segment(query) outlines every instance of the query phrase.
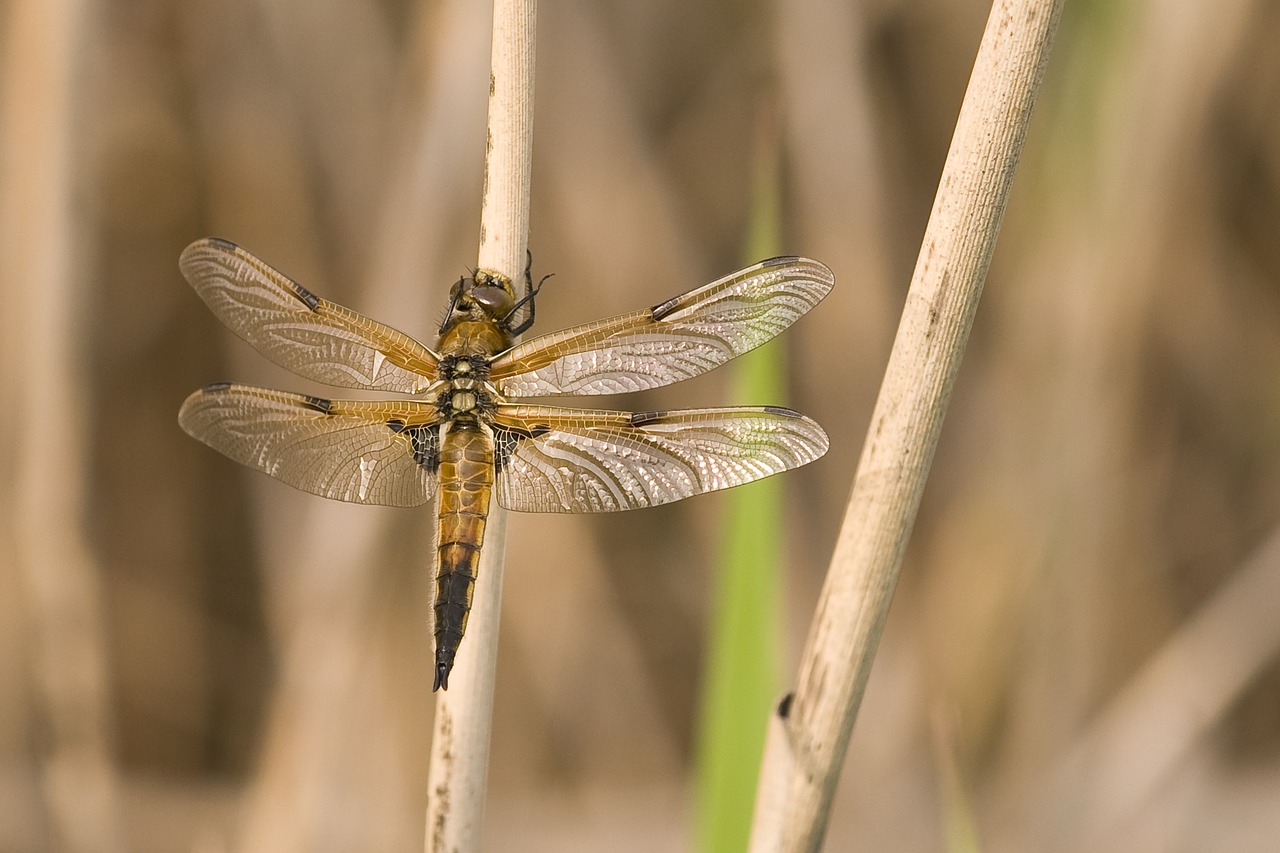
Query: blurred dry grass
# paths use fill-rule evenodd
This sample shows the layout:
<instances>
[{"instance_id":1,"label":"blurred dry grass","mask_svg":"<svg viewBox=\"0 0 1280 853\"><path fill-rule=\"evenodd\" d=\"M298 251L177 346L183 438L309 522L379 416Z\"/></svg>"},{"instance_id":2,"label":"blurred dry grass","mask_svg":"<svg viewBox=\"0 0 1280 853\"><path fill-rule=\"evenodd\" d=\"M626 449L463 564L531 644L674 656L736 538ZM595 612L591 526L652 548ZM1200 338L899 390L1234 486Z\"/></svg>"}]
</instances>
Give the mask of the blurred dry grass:
<instances>
[{"instance_id":1,"label":"blurred dry grass","mask_svg":"<svg viewBox=\"0 0 1280 853\"><path fill-rule=\"evenodd\" d=\"M231 378L306 391L217 326L175 270L180 248L205 233L231 237L328 297L428 338L451 282L474 259L484 130L488 13L472 0L316 4L292 0L10 2L3 7L0 221L5 327L0 382L12 411L0 428L0 851L105 850L112 831L134 850L407 850L420 846L429 722L429 513L329 505L237 468L183 436L174 417L182 397L205 382ZM1077 2L1066 16L836 806L829 849L934 850L956 836L954 804L967 803L980 840L991 849L1257 850L1280 834L1280 603L1275 535L1280 508L1280 7L1260 0L1184 4ZM834 445L825 461L789 476L791 667L804 634L986 10L984 2L565 3L541 9L532 243L537 270L556 272L538 308L543 331L652 303L737 267L746 223L753 120L762 99L779 98L786 122L785 248L825 260L837 272L837 292L789 334L792 404L826 425ZM691 837L689 768L717 498L604 518L512 517L486 847L495 850L685 849ZM722 375L627 400L641 408L725 402ZM61 9L73 17L46 42L31 38Z\"/></svg>"}]
</instances>

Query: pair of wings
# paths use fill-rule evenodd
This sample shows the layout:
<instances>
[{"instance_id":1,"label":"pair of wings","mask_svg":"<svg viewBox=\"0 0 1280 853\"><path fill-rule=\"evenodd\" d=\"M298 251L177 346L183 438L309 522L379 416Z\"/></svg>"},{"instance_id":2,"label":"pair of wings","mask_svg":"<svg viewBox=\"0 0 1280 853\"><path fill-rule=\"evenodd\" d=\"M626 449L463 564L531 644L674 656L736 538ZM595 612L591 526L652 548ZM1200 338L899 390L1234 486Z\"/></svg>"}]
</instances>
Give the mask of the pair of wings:
<instances>
[{"instance_id":1,"label":"pair of wings","mask_svg":"<svg viewBox=\"0 0 1280 853\"><path fill-rule=\"evenodd\" d=\"M497 452L496 498L501 506L516 511L597 512L651 506L751 481L811 462L826 452L829 439L815 422L790 410L772 407L708 409L639 414L512 403L499 399L490 424ZM612 394L657 387L698 375L767 341L820 301L834 284L830 269L812 260L786 256L766 261L651 308L536 338L492 357L489 380L501 397ZM222 383L195 392L183 404L178 421L188 433L226 455L300 489L330 498L369 504L412 506L430 501L438 486L433 460L445 425L433 400L341 401ZM317 296L231 242L214 238L195 242L183 252L179 266L193 288L227 326L270 359L304 377L330 385L420 395L438 381L439 355L409 336Z\"/></svg>"}]
</instances>

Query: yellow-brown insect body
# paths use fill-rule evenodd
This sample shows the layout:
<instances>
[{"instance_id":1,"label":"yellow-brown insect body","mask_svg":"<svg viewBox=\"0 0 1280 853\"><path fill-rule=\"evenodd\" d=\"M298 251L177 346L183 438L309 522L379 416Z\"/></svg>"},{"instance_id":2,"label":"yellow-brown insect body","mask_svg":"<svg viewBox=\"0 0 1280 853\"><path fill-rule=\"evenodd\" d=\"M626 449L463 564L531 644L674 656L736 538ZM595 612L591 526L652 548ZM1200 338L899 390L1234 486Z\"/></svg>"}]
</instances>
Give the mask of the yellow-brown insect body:
<instances>
[{"instance_id":1,"label":"yellow-brown insect body","mask_svg":"<svg viewBox=\"0 0 1280 853\"><path fill-rule=\"evenodd\" d=\"M435 607L436 671L434 688L447 687L448 675L466 628L494 483L494 444L492 434L485 424L459 419L446 426L439 454L439 479L437 542L438 560Z\"/></svg>"},{"instance_id":2,"label":"yellow-brown insect body","mask_svg":"<svg viewBox=\"0 0 1280 853\"><path fill-rule=\"evenodd\" d=\"M495 442L486 420L496 394L486 380L489 359L515 342L502 319L513 299L499 300L504 314L490 316L495 307L468 299L465 289L444 326L439 342L443 383L436 402L447 421L441 427L438 476L437 563L435 614L436 663L434 689L447 689L449 674L466 629L493 490L495 471Z\"/></svg>"},{"instance_id":3,"label":"yellow-brown insect body","mask_svg":"<svg viewBox=\"0 0 1280 853\"><path fill-rule=\"evenodd\" d=\"M323 384L404 395L406 399L338 400L219 382L190 394L178 414L182 428L220 453L295 487L327 498L381 506L414 507L438 499L435 688L444 689L467 626L491 504L522 512L601 512L654 506L761 479L811 462L826 452L830 442L818 424L790 410L767 406L639 412L568 408L515 401L526 397L615 394L660 387L703 373L771 339L821 300L834 284L830 269L813 260L788 256L769 259L657 305L514 344L533 323L537 292L527 267L520 300L506 277L479 271L455 284L436 348L320 297L229 241L209 237L186 248L179 265L198 295L228 327L277 364Z\"/></svg>"}]
</instances>

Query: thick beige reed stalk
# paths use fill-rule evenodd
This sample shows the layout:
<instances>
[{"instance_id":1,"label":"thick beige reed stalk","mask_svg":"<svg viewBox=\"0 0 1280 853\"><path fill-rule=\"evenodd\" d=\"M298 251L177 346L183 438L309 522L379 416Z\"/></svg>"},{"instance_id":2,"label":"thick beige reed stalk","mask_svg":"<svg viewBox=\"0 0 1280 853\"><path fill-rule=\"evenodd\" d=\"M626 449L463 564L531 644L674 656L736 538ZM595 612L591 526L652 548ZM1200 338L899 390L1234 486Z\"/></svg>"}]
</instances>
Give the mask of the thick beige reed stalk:
<instances>
[{"instance_id":1,"label":"thick beige reed stalk","mask_svg":"<svg viewBox=\"0 0 1280 853\"><path fill-rule=\"evenodd\" d=\"M448 690L438 692L432 745L425 847L426 851L472 851L479 848L489 752L506 529L506 512L494 505L488 520L466 637L452 673ZM495 0L484 187L478 267L505 275L519 287L525 266L529 216L536 0Z\"/></svg>"},{"instance_id":2,"label":"thick beige reed stalk","mask_svg":"<svg viewBox=\"0 0 1280 853\"><path fill-rule=\"evenodd\" d=\"M7 322L0 348L0 390L14 414L0 431L0 566L6 588L18 591L0 611L19 620L29 668L32 728L16 746L23 758L8 768L6 783L21 778L20 766L29 754L37 766L39 786L24 817L49 849L69 852L125 850L116 772L111 759L112 722L101 579L85 534L89 504L88 421L76 415L90 396L85 275L92 264L76 215L76 165L84 130L84 110L76 95L90 50L95 4L86 0L17 0L7 5L0 60L0 292ZM20 784L6 786L10 806L28 799ZM22 697L7 695L6 700L23 719L26 706Z\"/></svg>"},{"instance_id":3,"label":"thick beige reed stalk","mask_svg":"<svg viewBox=\"0 0 1280 853\"><path fill-rule=\"evenodd\" d=\"M808 851L821 847L838 778L920 500L956 375L974 317L1063 0L995 0L960 113L846 511L804 653L796 692L781 703L771 722L758 793L752 851Z\"/></svg>"}]
</instances>

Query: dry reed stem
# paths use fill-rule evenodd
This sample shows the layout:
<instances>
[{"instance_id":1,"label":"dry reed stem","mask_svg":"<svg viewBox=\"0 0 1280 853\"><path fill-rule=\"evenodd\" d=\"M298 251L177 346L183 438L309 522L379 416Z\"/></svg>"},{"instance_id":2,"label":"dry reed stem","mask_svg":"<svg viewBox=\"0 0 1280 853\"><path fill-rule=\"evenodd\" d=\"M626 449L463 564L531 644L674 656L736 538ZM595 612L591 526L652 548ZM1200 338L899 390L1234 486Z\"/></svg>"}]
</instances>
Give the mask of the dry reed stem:
<instances>
[{"instance_id":1,"label":"dry reed stem","mask_svg":"<svg viewBox=\"0 0 1280 853\"><path fill-rule=\"evenodd\" d=\"M955 131L841 529L807 643L796 693L782 704L770 728L752 838L753 851L815 850L821 847L838 778L936 445L951 391L969 334L1063 0L998 0L993 5Z\"/></svg>"},{"instance_id":2,"label":"dry reed stem","mask_svg":"<svg viewBox=\"0 0 1280 853\"><path fill-rule=\"evenodd\" d=\"M1046 309L1056 320L1049 338L1054 360L1070 368L1059 383L1023 390L1022 404L1045 410L1046 444L1034 452L1052 460L1057 496L1033 510L1035 518L1011 519L1024 539L1054 542L1029 611L1046 610L1023 662L1028 672L1017 688L1021 732L1003 759L992 813L1008 816L992 825L986 841L990 850L1078 850L1140 817L1151 796L1168 808L1169 783L1186 779L1179 771L1199 732L1167 720L1216 703L1220 681L1205 684L1206 693L1180 705L1166 682L1165 704L1135 701L1137 693L1156 690L1148 680L1163 651L1117 696L1110 696L1117 666L1131 666L1115 637L1115 612L1124 612L1124 631L1167 619L1179 581L1163 577L1180 560L1164 544L1189 534L1169 531L1158 517L1172 502L1169 474L1196 452L1180 447L1181 462L1154 461L1152 430L1165 429L1163 412L1152 422L1150 349L1170 317L1204 310L1184 303L1167 268L1197 256L1172 247L1186 243L1188 189L1204 171L1206 128L1219 128L1256 24L1257 0L1232 0L1213 4L1141 4L1124 13L1124 32L1141 35L1117 49L1096 97L1055 118L1061 126L1096 129L1083 147L1095 160L1084 192L1063 195L1060 212L1038 220L1071 222L1071 228L1039 229L1017 265L1024 276L1039 280L1046 299L1025 300L1013 348L1035 360ZM1133 716L1141 706L1148 712L1147 733L1162 732L1171 739L1155 750L1144 735L1122 749L1120 729L1134 736L1143 725ZM1217 291L1215 273L1182 271L1201 293ZM1178 349L1203 345L1196 336L1179 332ZM1172 585L1150 597L1155 576ZM1210 234L1217 226L1207 217L1195 230ZM1064 745L1061 739L1078 728L1074 742ZM1185 624L1169 644L1192 629ZM1111 710L1098 711L1103 696Z\"/></svg>"},{"instance_id":3,"label":"dry reed stem","mask_svg":"<svg viewBox=\"0 0 1280 853\"><path fill-rule=\"evenodd\" d=\"M387 539L388 511L361 510L299 493L281 494L277 483L251 476L248 483L266 571L263 576L278 663L253 776L243 795L233 833L235 849L247 853L347 848L390 849L396 841L418 837L414 826L396 839L386 817L392 782L383 775L353 793L351 765L375 761L380 740L359 737L374 727L360 718L361 711L381 700L367 697L369 630L363 620L376 591L378 547ZM209 217L217 232L240 239L270 237L280 244L312 249L297 256L315 258L325 234L312 212L321 208L302 171L282 164L306 162L309 142L280 74L267 62L271 52L252 48L263 36L259 21L270 20L267 0L247 0L207 8L184 6L185 60L197 85L195 107L210 186ZM249 367L261 368L261 356L237 343L229 348L232 376ZM330 291L290 261L283 264L314 288ZM265 114L271 117L251 129L245 121Z\"/></svg>"},{"instance_id":4,"label":"dry reed stem","mask_svg":"<svg viewBox=\"0 0 1280 853\"><path fill-rule=\"evenodd\" d=\"M405 735L378 715L388 700L382 668L368 666L375 632L369 623L387 572L376 568L392 530L388 510L363 511L302 496L259 496L268 563L274 567L271 586L277 647L283 650L257 771L246 799L238 848L255 851L310 850L322 845L392 849L421 834L421 818L404 814L400 804L411 797L404 776L385 771L404 754ZM421 280L422 270L434 268L448 238L451 212L459 209L460 193L470 193L482 158L475 151L475 169L460 168L457 160L471 156L455 138L478 139L482 120L470 116L476 94L487 62L473 50L444 59L446 45L473 44L489 30L489 11L466 2L451 2L414 29L405 73L425 75L426 93L406 93L401 113L407 116L387 173L394 176L374 229L376 242L360 284L361 309L376 317L429 316L439 305L423 294L405 291L403 284ZM215 173L245 173L280 199L307 198L306 188L279 185L293 175L258 176L240 159L246 149L215 144ZM251 74L229 86L240 100L270 99L277 76ZM206 124L216 128L232 122L234 105L208 95L214 111ZM252 212L214 204L213 220L239 223L252 218ZM243 34L196 26L196 31L235 43ZM324 87L329 81L299 72L299 85ZM304 150L307 142L290 136L284 144L292 150ZM272 524L272 511L288 513L288 524ZM345 250L359 241L339 227ZM275 0L254 0L265 11ZM329 172L338 166L320 157ZM276 487L252 481L264 491Z\"/></svg>"},{"instance_id":5,"label":"dry reed stem","mask_svg":"<svg viewBox=\"0 0 1280 853\"><path fill-rule=\"evenodd\" d=\"M406 758L408 735L396 716L380 710L403 702L388 696L386 670L368 663L379 639L369 620L384 618L376 609L388 574L379 565L393 531L391 511L361 511L331 502L259 493L268 562L276 646L281 660L255 776L245 799L237 849L252 851L313 850L321 846L396 850L421 837L421 812L406 806L421 783L409 783L409 774L386 771ZM473 193L482 155L464 146L480 137L484 107L475 104L488 62L482 51L448 52L453 45L482 43L490 28L490 10L459 0L415 13L399 88L404 90L396 114L402 117L386 174L393 176L371 232L374 245L359 283L360 308L375 317L428 317L439 308L438 295L404 287L437 266L463 198ZM270 21L282 55L295 56L294 86L314 92L301 98L302 107L316 109L335 81L307 69L312 42L325 44L344 29L368 27L340 17L297 37L279 8L291 0L253 0L263 18ZM211 111L206 128L234 127L236 105L245 102L270 102L280 78L240 64L222 73L221 89L237 92L233 103L217 97L216 90L200 95ZM308 188L286 184L292 173L262 175L242 159L246 150L213 131L214 174L240 174L278 199L307 199ZM216 66L217 49L253 35L235 28L200 26L197 20L191 30L218 42L196 56ZM254 210L228 206L216 195L212 220L252 225ZM306 124L284 115L277 128L290 152L305 151L308 141L287 133ZM365 240L339 225L340 253L354 254ZM323 155L317 158L333 185L351 187L351 181L336 179L337 159ZM377 39L366 33L356 52L374 49ZM348 200L335 205L338 211L351 207L350 194L334 190ZM288 523L272 523L272 512L287 513ZM421 565L423 578L431 572L429 560ZM364 83L352 100L367 93ZM276 488L253 481L262 491ZM406 331L425 328L406 323Z\"/></svg>"},{"instance_id":6,"label":"dry reed stem","mask_svg":"<svg viewBox=\"0 0 1280 853\"><path fill-rule=\"evenodd\" d=\"M1033 828L1039 835L1023 841L1022 849L1056 850L1115 849L1116 833L1169 778L1172 772L1280 652L1280 620L1275 619L1275 602L1280 600L1280 533L1277 529L1245 565L1165 643L1068 750L1055 774L1035 791Z\"/></svg>"},{"instance_id":7,"label":"dry reed stem","mask_svg":"<svg viewBox=\"0 0 1280 853\"><path fill-rule=\"evenodd\" d=\"M426 851L471 851L479 848L489 753L506 530L506 513L495 505L488 521L467 635L450 679L450 688L438 694L432 744L425 846ZM524 272L528 232L531 168L536 0L495 0L494 13L485 176L478 264L481 269L501 273L519 286Z\"/></svg>"},{"instance_id":8,"label":"dry reed stem","mask_svg":"<svg viewBox=\"0 0 1280 853\"><path fill-rule=\"evenodd\" d=\"M75 416L88 394L82 328L84 293L78 276L74 180L77 109L73 96L83 45L84 3L73 0L23 0L10 5L3 79L3 200L0 204L0 280L6 284L8 316L22 318L5 329L6 382L12 382L13 406L28 416L17 419L14 434L13 538L15 566L23 596L35 699L43 726L35 737L51 847L68 851L110 851L123 849L114 770L110 761L108 693L101 592L97 570L85 539L87 422Z\"/></svg>"}]
</instances>

